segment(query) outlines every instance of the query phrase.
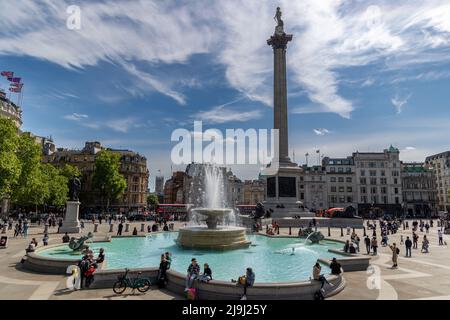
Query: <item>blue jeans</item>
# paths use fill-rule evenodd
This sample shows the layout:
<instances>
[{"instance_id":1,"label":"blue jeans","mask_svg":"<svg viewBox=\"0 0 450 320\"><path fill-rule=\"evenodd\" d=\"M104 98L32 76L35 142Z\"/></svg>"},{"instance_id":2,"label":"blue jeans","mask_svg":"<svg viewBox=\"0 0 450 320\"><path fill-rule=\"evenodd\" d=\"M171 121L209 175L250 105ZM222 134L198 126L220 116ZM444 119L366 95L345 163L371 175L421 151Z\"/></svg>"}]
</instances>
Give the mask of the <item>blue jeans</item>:
<instances>
[{"instance_id":1,"label":"blue jeans","mask_svg":"<svg viewBox=\"0 0 450 320\"><path fill-rule=\"evenodd\" d=\"M192 275L187 275L186 280L186 288L191 288L192 286L193 281L198 278L197 274L190 274Z\"/></svg>"},{"instance_id":2,"label":"blue jeans","mask_svg":"<svg viewBox=\"0 0 450 320\"><path fill-rule=\"evenodd\" d=\"M406 257L411 257L411 247L406 247Z\"/></svg>"}]
</instances>

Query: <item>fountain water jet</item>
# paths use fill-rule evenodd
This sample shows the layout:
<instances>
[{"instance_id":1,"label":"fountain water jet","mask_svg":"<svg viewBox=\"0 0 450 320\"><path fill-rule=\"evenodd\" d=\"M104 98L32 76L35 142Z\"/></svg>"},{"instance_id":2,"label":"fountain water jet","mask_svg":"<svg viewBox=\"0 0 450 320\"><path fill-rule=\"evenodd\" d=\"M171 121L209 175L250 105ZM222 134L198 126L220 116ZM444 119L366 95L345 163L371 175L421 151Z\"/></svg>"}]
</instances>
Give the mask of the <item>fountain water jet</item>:
<instances>
[{"instance_id":1,"label":"fountain water jet","mask_svg":"<svg viewBox=\"0 0 450 320\"><path fill-rule=\"evenodd\" d=\"M176 242L179 246L187 248L209 249L220 250L228 250L248 247L252 243L246 239L246 229L241 227L224 225L224 221L234 217L233 209L226 208L226 200L224 170L213 165L197 165L194 169L196 177L201 180L202 188L197 189L203 191L202 205L206 207L199 207L191 210L193 216L198 217L199 215L204 218L200 220L207 225L194 226L190 226L180 229ZM191 190L197 190L194 186Z\"/></svg>"}]
</instances>

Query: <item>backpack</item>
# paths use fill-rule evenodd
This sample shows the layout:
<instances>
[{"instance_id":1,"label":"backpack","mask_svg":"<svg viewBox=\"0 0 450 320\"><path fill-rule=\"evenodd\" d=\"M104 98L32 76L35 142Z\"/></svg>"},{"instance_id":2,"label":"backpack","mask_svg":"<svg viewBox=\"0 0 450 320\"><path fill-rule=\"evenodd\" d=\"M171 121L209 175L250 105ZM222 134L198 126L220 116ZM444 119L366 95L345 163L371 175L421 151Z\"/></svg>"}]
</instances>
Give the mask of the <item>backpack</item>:
<instances>
[{"instance_id":1,"label":"backpack","mask_svg":"<svg viewBox=\"0 0 450 320\"><path fill-rule=\"evenodd\" d=\"M190 300L196 300L197 298L197 289L193 288L189 288L191 289L188 289L187 294L187 299Z\"/></svg>"},{"instance_id":2,"label":"backpack","mask_svg":"<svg viewBox=\"0 0 450 320\"><path fill-rule=\"evenodd\" d=\"M396 251L397 255L400 254L400 249L398 248L396 248Z\"/></svg>"}]
</instances>

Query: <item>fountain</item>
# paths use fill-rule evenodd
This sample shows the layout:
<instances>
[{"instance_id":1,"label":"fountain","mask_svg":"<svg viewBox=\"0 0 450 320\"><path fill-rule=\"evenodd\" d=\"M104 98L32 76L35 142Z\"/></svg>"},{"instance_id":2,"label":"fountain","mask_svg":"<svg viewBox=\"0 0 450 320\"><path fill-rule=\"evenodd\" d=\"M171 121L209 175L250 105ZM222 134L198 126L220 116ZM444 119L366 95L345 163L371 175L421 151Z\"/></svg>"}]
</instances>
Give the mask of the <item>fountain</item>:
<instances>
[{"instance_id":1,"label":"fountain","mask_svg":"<svg viewBox=\"0 0 450 320\"><path fill-rule=\"evenodd\" d=\"M183 248L212 249L217 250L229 250L247 247L252 243L246 239L246 228L228 225L226 224L234 220L234 210L226 208L224 176L224 170L213 165L196 165L191 168L193 176L199 179L202 188L193 187L190 189L201 191L202 198L200 199L197 194L192 195L198 199L197 204L201 203L207 206L191 209L191 220L203 222L206 224L194 225L188 226L180 229L176 243Z\"/></svg>"}]
</instances>

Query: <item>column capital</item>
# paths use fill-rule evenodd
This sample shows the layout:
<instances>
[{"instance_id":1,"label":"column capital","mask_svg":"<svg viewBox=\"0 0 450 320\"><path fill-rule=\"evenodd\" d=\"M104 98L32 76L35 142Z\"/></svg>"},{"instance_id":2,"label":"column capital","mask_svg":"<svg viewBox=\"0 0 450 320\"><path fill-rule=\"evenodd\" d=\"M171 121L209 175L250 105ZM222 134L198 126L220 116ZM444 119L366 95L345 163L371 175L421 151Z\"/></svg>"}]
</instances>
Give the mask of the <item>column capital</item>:
<instances>
[{"instance_id":1,"label":"column capital","mask_svg":"<svg viewBox=\"0 0 450 320\"><path fill-rule=\"evenodd\" d=\"M283 34L278 33L274 33L267 41L268 45L273 47L274 50L279 49L285 49L287 48L287 44L293 39L293 35L291 34L281 33Z\"/></svg>"}]
</instances>

